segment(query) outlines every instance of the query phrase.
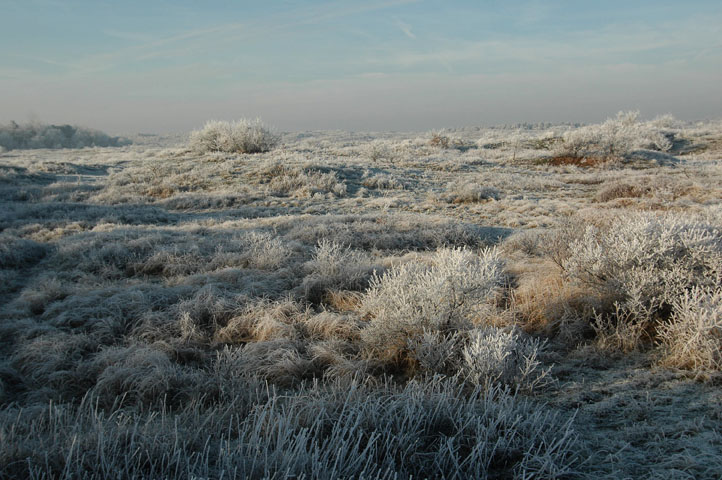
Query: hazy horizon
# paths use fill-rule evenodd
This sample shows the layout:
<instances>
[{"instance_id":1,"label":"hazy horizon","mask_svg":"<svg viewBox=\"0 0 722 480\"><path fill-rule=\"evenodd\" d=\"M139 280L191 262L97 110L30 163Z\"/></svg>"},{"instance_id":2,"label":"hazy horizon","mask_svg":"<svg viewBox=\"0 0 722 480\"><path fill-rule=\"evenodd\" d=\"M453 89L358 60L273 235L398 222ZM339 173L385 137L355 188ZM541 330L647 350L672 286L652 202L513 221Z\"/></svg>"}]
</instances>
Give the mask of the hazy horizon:
<instances>
[{"instance_id":1,"label":"hazy horizon","mask_svg":"<svg viewBox=\"0 0 722 480\"><path fill-rule=\"evenodd\" d=\"M34 0L4 3L0 27L0 123L36 119L50 123L73 123L117 134L145 132L165 133L189 131L212 119L259 117L280 130L410 131L437 128L527 122L598 122L621 110L639 109L646 118L669 112L684 120L719 118L722 111L722 7L713 1L607 2L602 6L566 1L482 2L398 1L352 2L282 1L270 5L253 2L152 2L105 2Z\"/></svg>"}]
</instances>

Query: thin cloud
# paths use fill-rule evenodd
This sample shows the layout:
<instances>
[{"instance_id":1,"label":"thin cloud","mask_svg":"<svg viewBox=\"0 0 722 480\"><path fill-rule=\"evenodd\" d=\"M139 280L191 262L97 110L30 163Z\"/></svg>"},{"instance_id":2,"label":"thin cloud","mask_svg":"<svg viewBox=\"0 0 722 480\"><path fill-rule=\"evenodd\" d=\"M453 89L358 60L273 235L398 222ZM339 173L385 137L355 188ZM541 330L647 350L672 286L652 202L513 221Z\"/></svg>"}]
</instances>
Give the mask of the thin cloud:
<instances>
[{"instance_id":1,"label":"thin cloud","mask_svg":"<svg viewBox=\"0 0 722 480\"><path fill-rule=\"evenodd\" d=\"M85 75L114 69L123 63L153 58L176 57L178 50L177 44L182 44L192 40L196 43L191 48L201 48L199 42L211 40L215 46L252 38L257 38L270 35L302 25L313 25L349 16L397 7L418 2L421 0L390 0L367 3L363 5L329 3L314 7L298 9L286 12L282 15L255 21L252 25L239 22L232 22L182 31L174 34L150 38L146 35L105 29L104 34L130 40L134 38L140 43L116 50L87 56L75 62L75 68L70 75Z\"/></svg>"},{"instance_id":2,"label":"thin cloud","mask_svg":"<svg viewBox=\"0 0 722 480\"><path fill-rule=\"evenodd\" d=\"M408 38L416 40L416 35L413 33L411 29L412 29L411 25L401 21L397 21L396 24L399 29L408 37Z\"/></svg>"}]
</instances>

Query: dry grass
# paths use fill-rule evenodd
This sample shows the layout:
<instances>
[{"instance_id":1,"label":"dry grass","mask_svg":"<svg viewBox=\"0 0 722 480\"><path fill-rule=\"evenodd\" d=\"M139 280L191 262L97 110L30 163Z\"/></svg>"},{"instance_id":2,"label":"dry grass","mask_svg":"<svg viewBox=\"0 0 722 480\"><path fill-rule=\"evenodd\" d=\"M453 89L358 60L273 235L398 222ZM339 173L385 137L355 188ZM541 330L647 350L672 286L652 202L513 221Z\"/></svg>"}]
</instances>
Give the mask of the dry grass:
<instances>
[{"instance_id":1,"label":"dry grass","mask_svg":"<svg viewBox=\"0 0 722 480\"><path fill-rule=\"evenodd\" d=\"M549 261L540 264L528 263L510 270L514 272L516 285L511 294L508 307L514 314L523 329L529 332L539 333L562 340L571 345L579 344L589 337L591 320L595 311L604 310L604 301L588 290L567 282L558 266Z\"/></svg>"},{"instance_id":2,"label":"dry grass","mask_svg":"<svg viewBox=\"0 0 722 480\"><path fill-rule=\"evenodd\" d=\"M123 149L13 151L0 156L0 478L213 478L233 476L256 478L714 478L720 469L719 390L714 384L720 376L719 310L722 159L716 149L694 152L694 145L714 145L722 124L687 125L666 120L629 123L639 138L612 132L614 155L627 160L642 151L651 161L582 164L580 158L612 158L590 152L604 146L598 125L578 136L571 127L460 129L439 133L438 145L430 145L428 135L320 133L282 135L282 148L257 153L199 152L162 138L140 137ZM587 153L551 164L565 138ZM674 143L668 153L657 150L665 137Z\"/></svg>"},{"instance_id":3,"label":"dry grass","mask_svg":"<svg viewBox=\"0 0 722 480\"><path fill-rule=\"evenodd\" d=\"M540 160L539 163L554 166L568 166L587 167L587 168L603 166L610 163L610 160L606 158L597 156L587 156L565 155L558 155Z\"/></svg>"}]
</instances>

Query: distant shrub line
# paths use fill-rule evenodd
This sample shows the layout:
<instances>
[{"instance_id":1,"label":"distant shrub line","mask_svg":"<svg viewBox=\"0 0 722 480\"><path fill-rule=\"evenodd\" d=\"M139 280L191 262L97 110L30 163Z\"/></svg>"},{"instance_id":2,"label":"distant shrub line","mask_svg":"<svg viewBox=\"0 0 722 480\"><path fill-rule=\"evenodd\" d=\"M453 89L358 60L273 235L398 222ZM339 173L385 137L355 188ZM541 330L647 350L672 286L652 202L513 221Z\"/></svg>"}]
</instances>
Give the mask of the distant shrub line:
<instances>
[{"instance_id":1,"label":"distant shrub line","mask_svg":"<svg viewBox=\"0 0 722 480\"><path fill-rule=\"evenodd\" d=\"M24 149L39 149L43 148L56 149L94 147L116 147L130 144L130 140L120 137L112 137L100 131L71 125L48 125L36 123L20 125L12 120L9 124L0 126L0 147L7 150Z\"/></svg>"}]
</instances>

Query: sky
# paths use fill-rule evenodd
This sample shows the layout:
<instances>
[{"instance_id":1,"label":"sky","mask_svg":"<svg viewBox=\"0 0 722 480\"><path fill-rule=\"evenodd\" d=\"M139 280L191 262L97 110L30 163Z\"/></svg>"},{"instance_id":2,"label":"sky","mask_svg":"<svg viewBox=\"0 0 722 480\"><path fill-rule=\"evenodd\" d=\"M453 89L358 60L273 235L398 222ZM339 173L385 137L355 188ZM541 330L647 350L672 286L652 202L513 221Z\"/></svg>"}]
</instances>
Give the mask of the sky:
<instances>
[{"instance_id":1,"label":"sky","mask_svg":"<svg viewBox=\"0 0 722 480\"><path fill-rule=\"evenodd\" d=\"M621 110L640 110L644 119L668 112L685 121L722 118L722 2L701 0L676 1L492 0L244 1L217 0L0 0L0 122L37 120L50 123L69 123L100 129L112 134L186 132L214 119L258 118L280 130L422 131L431 129L527 122L599 122Z\"/></svg>"}]
</instances>

